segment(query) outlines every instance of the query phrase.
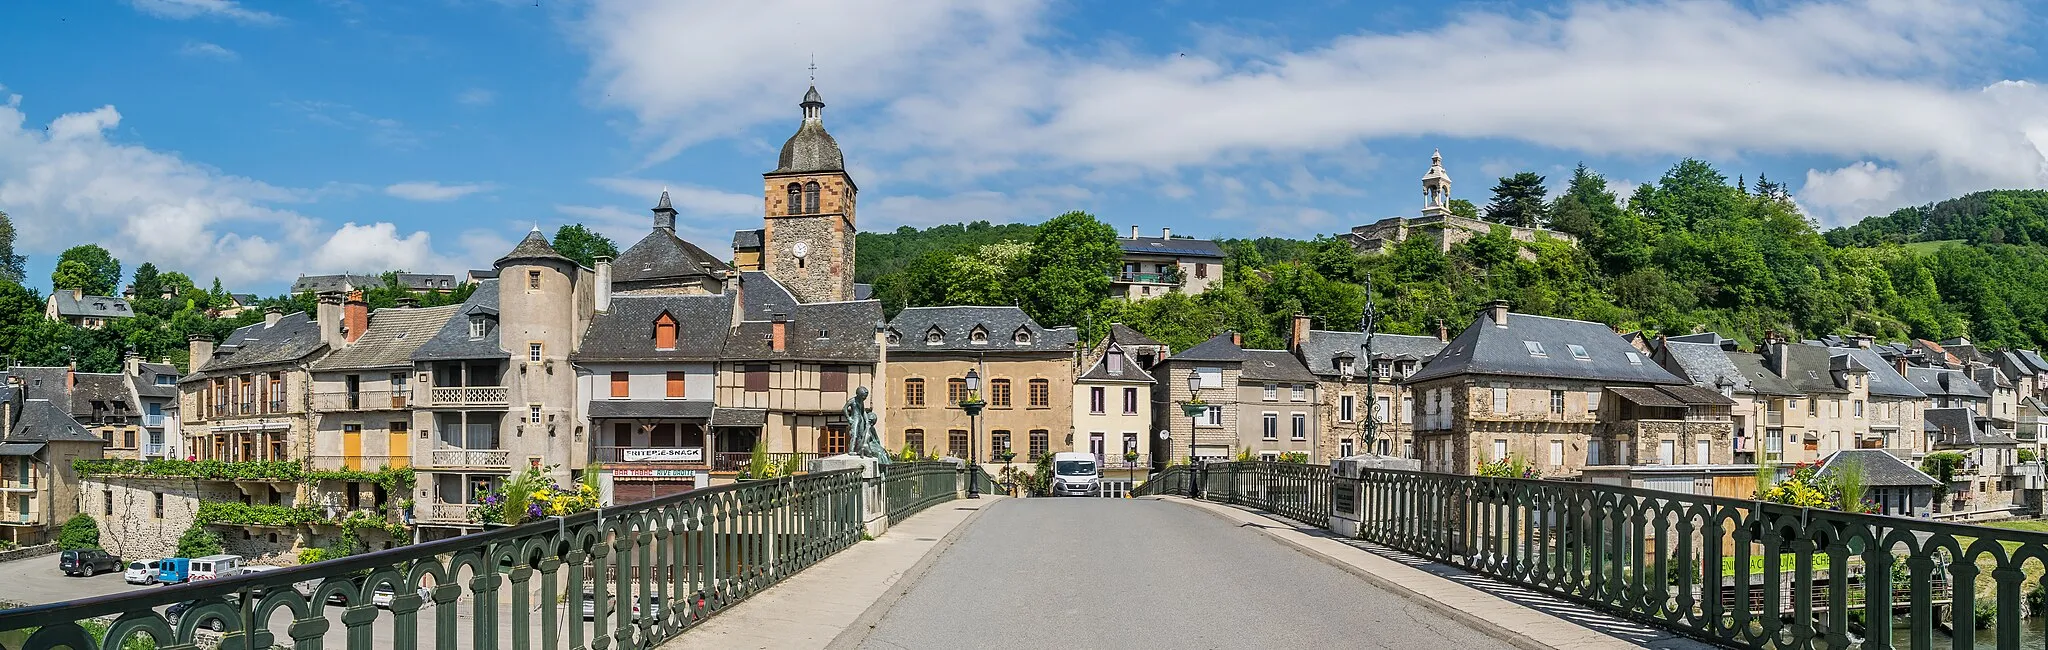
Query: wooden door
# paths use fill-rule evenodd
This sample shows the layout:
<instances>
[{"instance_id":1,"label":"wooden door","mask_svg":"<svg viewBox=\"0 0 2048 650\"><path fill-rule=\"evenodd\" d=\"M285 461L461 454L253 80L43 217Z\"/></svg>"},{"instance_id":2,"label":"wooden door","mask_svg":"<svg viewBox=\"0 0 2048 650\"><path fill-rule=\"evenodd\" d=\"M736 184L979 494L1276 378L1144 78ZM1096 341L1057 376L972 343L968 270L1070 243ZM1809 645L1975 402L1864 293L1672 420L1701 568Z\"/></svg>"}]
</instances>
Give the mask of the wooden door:
<instances>
[{"instance_id":1,"label":"wooden door","mask_svg":"<svg viewBox=\"0 0 2048 650\"><path fill-rule=\"evenodd\" d=\"M362 438L362 425L358 423L347 423L343 425L342 438L342 466L348 469L355 470L361 470Z\"/></svg>"},{"instance_id":2,"label":"wooden door","mask_svg":"<svg viewBox=\"0 0 2048 650\"><path fill-rule=\"evenodd\" d=\"M388 463L391 468L400 468L409 467L410 462L409 423L402 421L393 421L389 423Z\"/></svg>"}]
</instances>

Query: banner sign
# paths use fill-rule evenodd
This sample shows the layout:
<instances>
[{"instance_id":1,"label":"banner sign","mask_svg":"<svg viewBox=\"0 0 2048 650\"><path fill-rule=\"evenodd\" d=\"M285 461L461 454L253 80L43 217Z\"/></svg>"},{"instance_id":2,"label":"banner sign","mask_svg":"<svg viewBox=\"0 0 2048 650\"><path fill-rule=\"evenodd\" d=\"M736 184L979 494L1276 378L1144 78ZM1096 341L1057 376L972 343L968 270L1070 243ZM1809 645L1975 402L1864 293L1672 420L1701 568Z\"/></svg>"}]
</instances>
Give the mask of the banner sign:
<instances>
[{"instance_id":1,"label":"banner sign","mask_svg":"<svg viewBox=\"0 0 2048 650\"><path fill-rule=\"evenodd\" d=\"M702 462L704 458L703 448L651 448L647 449L623 449L621 457L624 462Z\"/></svg>"}]
</instances>

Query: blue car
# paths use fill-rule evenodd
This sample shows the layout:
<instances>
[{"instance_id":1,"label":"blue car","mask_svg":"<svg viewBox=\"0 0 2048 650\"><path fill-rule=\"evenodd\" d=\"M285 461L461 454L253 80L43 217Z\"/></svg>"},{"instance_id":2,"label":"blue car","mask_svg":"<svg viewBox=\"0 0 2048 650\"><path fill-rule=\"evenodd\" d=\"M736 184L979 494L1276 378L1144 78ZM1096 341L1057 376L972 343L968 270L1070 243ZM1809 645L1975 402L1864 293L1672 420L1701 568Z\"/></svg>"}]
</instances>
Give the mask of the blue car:
<instances>
[{"instance_id":1,"label":"blue car","mask_svg":"<svg viewBox=\"0 0 2048 650\"><path fill-rule=\"evenodd\" d=\"M188 581L190 577L190 560L186 558L166 558L161 561L156 579L161 584L180 584Z\"/></svg>"}]
</instances>

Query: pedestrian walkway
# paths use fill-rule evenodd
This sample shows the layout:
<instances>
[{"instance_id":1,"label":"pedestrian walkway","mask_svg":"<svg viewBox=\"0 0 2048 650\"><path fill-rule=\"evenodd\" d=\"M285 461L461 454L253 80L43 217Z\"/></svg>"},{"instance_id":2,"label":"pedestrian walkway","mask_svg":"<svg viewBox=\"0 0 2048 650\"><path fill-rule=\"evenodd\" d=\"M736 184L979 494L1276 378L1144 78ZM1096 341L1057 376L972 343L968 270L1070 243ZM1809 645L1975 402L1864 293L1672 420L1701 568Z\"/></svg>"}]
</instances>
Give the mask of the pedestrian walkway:
<instances>
[{"instance_id":1,"label":"pedestrian walkway","mask_svg":"<svg viewBox=\"0 0 2048 650\"><path fill-rule=\"evenodd\" d=\"M991 496L976 500L957 500L938 504L895 525L882 536L856 544L721 613L662 646L668 648L736 650L751 649L798 650L824 648L845 631L861 623L862 616L879 602L893 602L892 595L900 595L898 583L919 570L922 562L985 508L1005 499Z\"/></svg>"}]
</instances>

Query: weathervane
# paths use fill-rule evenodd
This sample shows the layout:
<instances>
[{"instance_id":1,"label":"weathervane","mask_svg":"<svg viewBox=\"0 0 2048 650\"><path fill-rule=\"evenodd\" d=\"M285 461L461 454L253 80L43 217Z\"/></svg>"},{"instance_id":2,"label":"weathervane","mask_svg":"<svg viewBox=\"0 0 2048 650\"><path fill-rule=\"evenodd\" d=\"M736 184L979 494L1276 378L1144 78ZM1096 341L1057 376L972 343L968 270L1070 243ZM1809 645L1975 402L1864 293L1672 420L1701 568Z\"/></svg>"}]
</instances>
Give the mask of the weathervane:
<instances>
[{"instance_id":1,"label":"weathervane","mask_svg":"<svg viewBox=\"0 0 2048 650\"><path fill-rule=\"evenodd\" d=\"M1366 397L1366 416L1363 427L1363 434L1366 450L1370 453L1376 442L1378 434L1378 423L1376 411L1377 397L1375 391L1377 372L1372 349L1378 317L1373 299L1374 291L1373 281L1370 272L1365 276L1366 301L1360 317L1359 327L1363 334L1360 357L1353 367L1353 374L1356 375L1361 364L1368 365L1365 375Z\"/></svg>"},{"instance_id":2,"label":"weathervane","mask_svg":"<svg viewBox=\"0 0 2048 650\"><path fill-rule=\"evenodd\" d=\"M808 67L810 73L809 78L811 83L815 84L815 72L817 68L815 61L815 55L813 52L810 56L810 63Z\"/></svg>"}]
</instances>

